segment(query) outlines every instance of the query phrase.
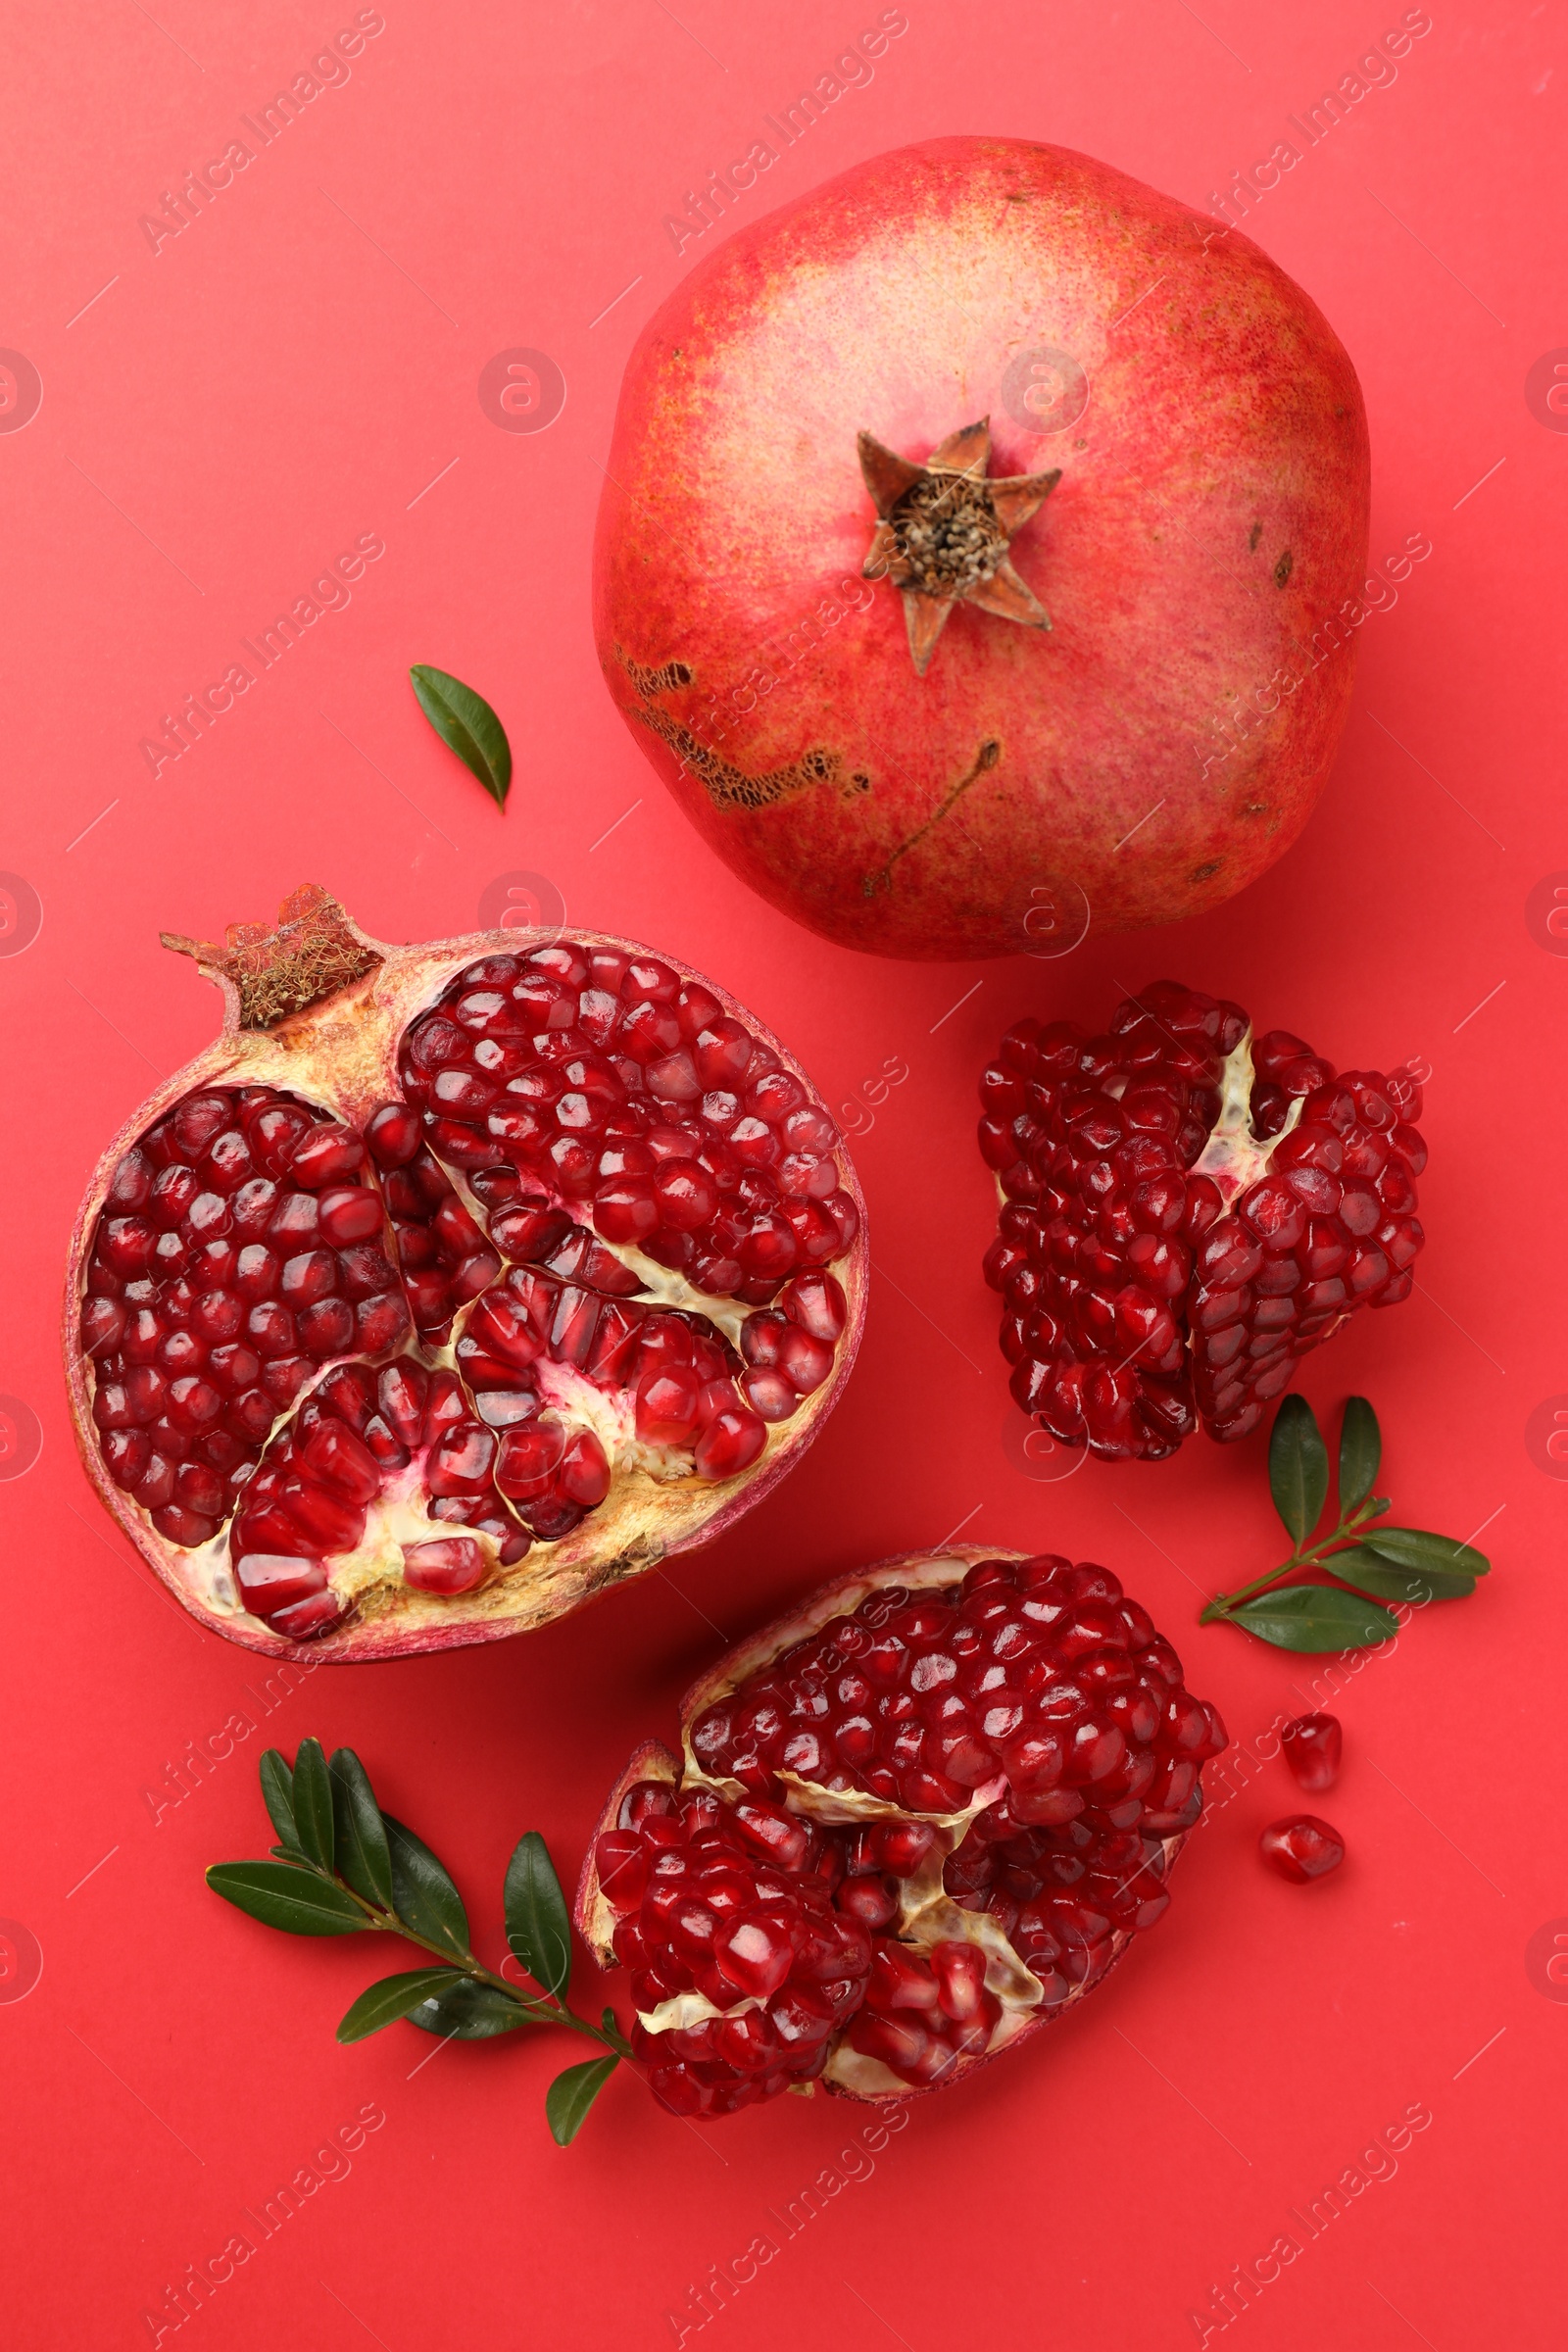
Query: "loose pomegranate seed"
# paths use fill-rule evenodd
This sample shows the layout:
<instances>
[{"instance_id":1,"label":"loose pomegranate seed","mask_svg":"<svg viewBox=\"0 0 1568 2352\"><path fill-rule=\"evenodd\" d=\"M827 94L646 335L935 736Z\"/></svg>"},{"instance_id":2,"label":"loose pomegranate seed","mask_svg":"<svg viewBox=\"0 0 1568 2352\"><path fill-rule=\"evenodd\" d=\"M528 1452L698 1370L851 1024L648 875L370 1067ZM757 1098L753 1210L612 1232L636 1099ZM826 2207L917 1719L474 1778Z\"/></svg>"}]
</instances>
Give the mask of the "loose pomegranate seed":
<instances>
[{"instance_id":1,"label":"loose pomegranate seed","mask_svg":"<svg viewBox=\"0 0 1568 2352\"><path fill-rule=\"evenodd\" d=\"M1345 1857L1345 1846L1337 1831L1317 1817L1301 1815L1284 1818L1269 1825L1260 1835L1259 1845L1264 1858L1285 1878L1299 1885L1322 1877L1339 1867Z\"/></svg>"},{"instance_id":2,"label":"loose pomegranate seed","mask_svg":"<svg viewBox=\"0 0 1568 2352\"><path fill-rule=\"evenodd\" d=\"M1298 1784L1309 1793L1321 1793L1333 1785L1339 1774L1343 1745L1342 1726L1332 1714L1317 1712L1295 1719L1284 1726L1280 1739L1285 1758Z\"/></svg>"},{"instance_id":3,"label":"loose pomegranate seed","mask_svg":"<svg viewBox=\"0 0 1568 2352\"><path fill-rule=\"evenodd\" d=\"M1248 1435L1291 1380L1297 1360L1361 1305L1388 1306L1408 1296L1422 1231L1411 1211L1426 1150L1414 1127L1421 1090L1406 1073L1335 1072L1298 1040L1280 1030L1254 1039L1242 1009L1162 981L1117 1006L1105 1035L1090 1038L1069 1023L1017 1022L981 1079L980 1147L1004 1197L998 1236L985 1260L986 1279L1004 1299L1001 1338L1017 1402L1062 1443L1114 1458L1166 1456L1200 1424L1221 1441Z\"/></svg>"}]
</instances>

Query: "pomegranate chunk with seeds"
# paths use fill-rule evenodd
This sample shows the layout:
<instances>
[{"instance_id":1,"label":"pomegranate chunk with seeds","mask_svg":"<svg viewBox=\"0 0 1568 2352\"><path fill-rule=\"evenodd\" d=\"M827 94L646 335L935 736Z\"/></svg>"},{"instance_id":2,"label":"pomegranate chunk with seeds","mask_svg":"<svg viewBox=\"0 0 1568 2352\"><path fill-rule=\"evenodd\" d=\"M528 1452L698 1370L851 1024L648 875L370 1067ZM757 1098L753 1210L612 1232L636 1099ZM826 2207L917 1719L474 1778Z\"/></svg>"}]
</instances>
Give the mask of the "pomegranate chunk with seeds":
<instances>
[{"instance_id":1,"label":"pomegranate chunk with seeds","mask_svg":"<svg viewBox=\"0 0 1568 2352\"><path fill-rule=\"evenodd\" d=\"M631 1967L644 2055L664 2102L682 2113L724 2113L805 2078L870 2099L943 2085L1078 2000L1169 1906L1169 1867L1201 1808L1200 1768L1228 1743L1216 1711L1185 1690L1176 1654L1107 1570L1053 1555L996 1556L962 1546L848 1576L735 1651L689 1692L682 1708L683 1763L656 1745L640 1749L610 1805L578 1893L577 1924L606 1965ZM808 1951L830 1975L840 1962L818 1941L820 1919L783 1924L791 1873L809 1877L865 1958L846 1979L843 2008L818 1998L810 2063L789 2076L757 2016ZM694 1870L659 1856L712 1838L711 1886L768 1914L745 1983L689 1901ZM764 1900L729 1856L732 1849L773 1866ZM721 2057L745 2082L714 2071Z\"/></svg>"},{"instance_id":2,"label":"pomegranate chunk with seeds","mask_svg":"<svg viewBox=\"0 0 1568 2352\"><path fill-rule=\"evenodd\" d=\"M716 1532L781 1475L834 1402L859 1339L865 1256L858 1189L832 1119L779 1046L709 982L627 942L519 934L399 950L366 939L322 891L288 901L276 931L237 925L223 948L180 942L223 987L228 1014L220 1041L157 1094L101 1164L73 1243L69 1365L78 1436L100 1494L187 1607L253 1647L310 1639L342 1657L395 1654L513 1632L560 1613L604 1585Z\"/></svg>"},{"instance_id":3,"label":"pomegranate chunk with seeds","mask_svg":"<svg viewBox=\"0 0 1568 2352\"><path fill-rule=\"evenodd\" d=\"M1016 1022L981 1078L980 1147L1003 1200L998 1235L985 1259L985 1279L1004 1299L1001 1339L1017 1403L1058 1441L1111 1458L1162 1459L1200 1426L1220 1442L1246 1437L1291 1381L1298 1360L1361 1308L1392 1306L1409 1295L1423 1231L1413 1209L1427 1150L1416 1128L1422 1091L1409 1072L1341 1072L1285 1030L1255 1038L1242 1008L1163 981L1119 1004L1104 1035L1090 1037L1070 1023Z\"/></svg>"}]
</instances>

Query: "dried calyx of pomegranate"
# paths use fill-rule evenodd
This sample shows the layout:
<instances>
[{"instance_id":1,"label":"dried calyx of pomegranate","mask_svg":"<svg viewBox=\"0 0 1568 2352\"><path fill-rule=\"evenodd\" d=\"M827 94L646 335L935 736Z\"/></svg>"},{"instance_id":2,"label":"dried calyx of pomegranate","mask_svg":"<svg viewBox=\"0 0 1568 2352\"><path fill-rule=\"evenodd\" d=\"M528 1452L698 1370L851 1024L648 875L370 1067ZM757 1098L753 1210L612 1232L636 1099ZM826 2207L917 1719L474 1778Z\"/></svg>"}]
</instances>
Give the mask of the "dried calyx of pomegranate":
<instances>
[{"instance_id":1,"label":"dried calyx of pomegranate","mask_svg":"<svg viewBox=\"0 0 1568 2352\"><path fill-rule=\"evenodd\" d=\"M638 1750L610 1799L577 1894L577 1927L605 1965L629 1968L637 2020L631 2045L662 2102L681 2114L726 2114L804 2082L870 2100L947 2084L1073 2005L1168 1907L1167 1872L1201 1808L1200 1767L1228 1743L1216 1711L1185 1690L1176 1654L1107 1570L1053 1555L993 1554L960 1546L890 1561L840 1580L730 1653L682 1702L682 1755L651 1743Z\"/></svg>"},{"instance_id":2,"label":"dried calyx of pomegranate","mask_svg":"<svg viewBox=\"0 0 1568 2352\"><path fill-rule=\"evenodd\" d=\"M308 887L289 899L276 930L237 925L222 948L180 940L225 995L223 1035L136 1113L103 1158L78 1217L69 1275L66 1348L78 1440L99 1494L191 1611L255 1648L318 1638L333 1657L386 1656L507 1635L557 1616L603 1587L712 1535L770 1487L815 1431L849 1370L864 1308L860 1193L834 1124L800 1068L749 1013L696 973L624 940L515 931L397 949L367 939L324 892Z\"/></svg>"},{"instance_id":3,"label":"dried calyx of pomegranate","mask_svg":"<svg viewBox=\"0 0 1568 2352\"><path fill-rule=\"evenodd\" d=\"M981 1078L980 1145L1004 1204L984 1275L1005 1301L1001 1337L1017 1403L1060 1442L1111 1458L1163 1458L1200 1425L1220 1442L1246 1437L1291 1381L1297 1361L1361 1308L1390 1306L1408 1297L1424 1231L1413 1211L1427 1149L1416 1128L1422 1090L1410 1072L1342 1071L1287 1031L1254 1038L1246 1011L1168 981L1119 1004L1104 1034L1091 1037L1069 1022L1017 1021Z\"/></svg>"}]
</instances>

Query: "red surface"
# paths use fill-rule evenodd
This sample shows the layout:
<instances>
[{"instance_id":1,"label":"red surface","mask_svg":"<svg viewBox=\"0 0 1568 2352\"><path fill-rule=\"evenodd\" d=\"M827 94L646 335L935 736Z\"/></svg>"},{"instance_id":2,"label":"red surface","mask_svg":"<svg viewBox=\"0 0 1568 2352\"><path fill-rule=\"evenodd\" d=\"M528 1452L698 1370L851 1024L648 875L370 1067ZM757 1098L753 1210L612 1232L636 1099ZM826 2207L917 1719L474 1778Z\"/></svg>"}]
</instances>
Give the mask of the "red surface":
<instances>
[{"instance_id":1,"label":"red surface","mask_svg":"<svg viewBox=\"0 0 1568 2352\"><path fill-rule=\"evenodd\" d=\"M1424 531L1434 550L1364 628L1354 712L1327 798L1298 848L1240 902L1178 933L1091 944L1059 962L910 968L828 950L760 906L706 852L637 755L595 674L586 611L590 525L621 356L681 269L661 218L838 54L861 18L810 0L777 21L728 3L388 8L386 28L198 220L154 255L137 222L354 13L161 6L13 11L1 112L13 196L1 339L39 370L42 409L3 435L7 867L38 894L42 930L0 965L11 1135L0 1177L8 1267L0 1387L37 1418L42 1453L0 1489L6 1607L0 1907L42 1950L40 1981L3 2004L7 2340L29 2347L148 2343L143 2315L368 2104L386 2119L187 2325L222 2347L674 2342L666 2313L765 2232L780 2246L700 2332L744 2347L948 2342L955 2328L1057 2347L1192 2345L1211 2289L1292 2231L1303 2246L1245 2314L1252 2350L1553 2345L1564 2009L1560 1704L1562 1465L1545 1448L1562 1391L1560 939L1546 925L1562 869L1560 569L1567 444L1545 400L1568 331L1560 304L1561 23L1520 8L1440 20L1256 207L1257 236L1320 302L1358 364L1372 416L1375 555ZM264 1848L253 1736L156 1819L144 1791L249 1699L255 1661L179 1617L114 1534L74 1465L56 1354L57 1283L74 1205L103 1138L210 1034L217 1004L155 936L268 913L298 879L326 881L383 937L466 930L497 876L543 874L583 920L662 942L717 973L799 1049L836 1103L908 1068L856 1122L879 1276L859 1369L831 1425L787 1487L717 1547L531 1640L372 1670L326 1670L267 1716L266 1738L345 1740L456 1869L495 1954L502 1864L523 1827L545 1832L565 1874L634 1736L671 1731L678 1689L731 1638L823 1575L952 1532L1102 1557L1151 1607L1244 1743L1306 1702L1315 1671L1193 1620L1198 1594L1276 1556L1259 1443L1046 1482L1025 1475L979 1263L993 1209L969 1135L981 1054L1019 1009L1102 1016L1118 986L1170 970L1299 1031L1341 1062L1431 1061L1421 1292L1314 1360L1304 1387L1325 1410L1354 1388L1378 1403L1398 1516L1482 1540L1497 1569L1475 1600L1427 1612L1344 1690L1345 1773L1322 1806L1349 1846L1334 1879L1298 1889L1259 1864L1256 1832L1299 1800L1276 1759L1194 1837L1167 1922L1076 2018L857 2157L858 2110L791 2099L713 2130L688 2130L619 2078L568 2153L545 2135L543 2086L575 2050L540 2041L440 2049L406 2027L343 2052L332 2024L389 1954L276 1937L215 1901L201 1865ZM1271 146L1399 14L1327 0L1303 19L1232 1L1097 11L923 1L906 32L774 169L780 196L904 139L983 126L1079 146L1196 203ZM364 532L387 553L195 749L152 777L137 745ZM504 821L423 725L402 676L419 659L473 679L507 716L519 772ZM475 395L486 363L516 346L547 352L565 376L564 412L539 436L499 431ZM1369 2183L1362 2154L1413 2106L1432 2119ZM1356 2166L1343 2211L1313 2237L1291 2217ZM833 2193L787 2237L789 2204L827 2171Z\"/></svg>"}]
</instances>

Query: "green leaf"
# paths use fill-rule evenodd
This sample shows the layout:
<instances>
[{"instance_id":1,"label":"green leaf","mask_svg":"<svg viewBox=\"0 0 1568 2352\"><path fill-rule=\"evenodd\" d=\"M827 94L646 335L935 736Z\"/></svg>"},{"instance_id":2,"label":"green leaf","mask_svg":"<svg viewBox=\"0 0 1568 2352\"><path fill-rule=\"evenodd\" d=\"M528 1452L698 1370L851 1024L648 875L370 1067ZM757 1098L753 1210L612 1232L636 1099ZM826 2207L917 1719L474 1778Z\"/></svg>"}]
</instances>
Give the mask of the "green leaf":
<instances>
[{"instance_id":1,"label":"green leaf","mask_svg":"<svg viewBox=\"0 0 1568 2352\"><path fill-rule=\"evenodd\" d=\"M1338 1476L1339 1503L1342 1520L1352 1512L1372 1491L1381 1461L1381 1434L1376 1415L1368 1400L1358 1396L1347 1399L1342 1422Z\"/></svg>"},{"instance_id":2,"label":"green leaf","mask_svg":"<svg viewBox=\"0 0 1568 2352\"><path fill-rule=\"evenodd\" d=\"M1294 1394L1284 1397L1272 1427L1269 1450L1269 1480L1276 1508L1298 1550L1305 1543L1322 1512L1328 1490L1328 1455L1315 1416L1304 1397Z\"/></svg>"},{"instance_id":3,"label":"green leaf","mask_svg":"<svg viewBox=\"0 0 1568 2352\"><path fill-rule=\"evenodd\" d=\"M292 1791L293 1773L284 1756L276 1748L269 1750L262 1756L259 1769L262 1791L270 1820L280 1839L288 1847L298 1847L298 1839Z\"/></svg>"},{"instance_id":4,"label":"green leaf","mask_svg":"<svg viewBox=\"0 0 1568 2352\"><path fill-rule=\"evenodd\" d=\"M343 1747L333 1753L328 1769L331 1787L338 1871L357 1893L386 1909L393 1908L392 1869L386 1830L365 1769L355 1752Z\"/></svg>"},{"instance_id":5,"label":"green leaf","mask_svg":"<svg viewBox=\"0 0 1568 2352\"><path fill-rule=\"evenodd\" d=\"M571 1971L570 1929L565 1901L543 1837L531 1831L520 1839L509 1863L505 1883L505 1916L509 1946L526 1970L546 1991L559 1997L565 1993Z\"/></svg>"},{"instance_id":6,"label":"green leaf","mask_svg":"<svg viewBox=\"0 0 1568 2352\"><path fill-rule=\"evenodd\" d=\"M323 1751L319 1742L312 1737L302 1740L296 1756L292 1791L298 1842L309 1858L330 1873L334 1862L334 1835L332 1797Z\"/></svg>"},{"instance_id":7,"label":"green leaf","mask_svg":"<svg viewBox=\"0 0 1568 2352\"><path fill-rule=\"evenodd\" d=\"M1353 1593L1312 1585L1299 1585L1261 1594L1230 1613L1226 1620L1280 1647L1302 1652L1336 1651L1372 1645L1396 1636L1399 1627L1389 1611Z\"/></svg>"},{"instance_id":8,"label":"green leaf","mask_svg":"<svg viewBox=\"0 0 1568 2352\"><path fill-rule=\"evenodd\" d=\"M502 809L505 806L513 771L511 748L503 726L490 705L476 692L449 673L425 664L412 666L410 676L421 708L436 732L471 771Z\"/></svg>"},{"instance_id":9,"label":"green leaf","mask_svg":"<svg viewBox=\"0 0 1568 2352\"><path fill-rule=\"evenodd\" d=\"M452 1981L454 1972L446 1968L425 1968L393 1975L369 1985L351 2006L336 2030L337 2042L346 2044L358 2041L408 2016L411 2011L437 1994Z\"/></svg>"},{"instance_id":10,"label":"green leaf","mask_svg":"<svg viewBox=\"0 0 1568 2352\"><path fill-rule=\"evenodd\" d=\"M368 1922L347 1891L313 1871L287 1862L259 1860L210 1866L206 1874L208 1885L223 1898L262 1923L291 1934L331 1936L368 1928Z\"/></svg>"},{"instance_id":11,"label":"green leaf","mask_svg":"<svg viewBox=\"0 0 1568 2352\"><path fill-rule=\"evenodd\" d=\"M1359 1539L1363 1545L1396 1565L1415 1570L1429 1577L1465 1577L1473 1579L1490 1573L1491 1559L1464 1543L1419 1530L1381 1526L1368 1528Z\"/></svg>"},{"instance_id":12,"label":"green leaf","mask_svg":"<svg viewBox=\"0 0 1568 2352\"><path fill-rule=\"evenodd\" d=\"M604 2058L573 2066L556 2077L546 2094L546 2115L552 2134L558 2145L564 2147L572 2141L604 2085L619 2063L618 2056L612 2054Z\"/></svg>"},{"instance_id":13,"label":"green leaf","mask_svg":"<svg viewBox=\"0 0 1568 2352\"><path fill-rule=\"evenodd\" d=\"M469 1931L466 1911L455 1885L442 1864L417 1837L389 1815L382 1815L389 1842L394 1909L400 1919L424 1938L446 1944L459 1958L467 1957Z\"/></svg>"},{"instance_id":14,"label":"green leaf","mask_svg":"<svg viewBox=\"0 0 1568 2352\"><path fill-rule=\"evenodd\" d=\"M437 1994L406 2013L411 2023L438 2036L470 2039L488 2038L539 2022L529 2016L519 2000L474 1978L459 1975Z\"/></svg>"},{"instance_id":15,"label":"green leaf","mask_svg":"<svg viewBox=\"0 0 1568 2352\"><path fill-rule=\"evenodd\" d=\"M1336 1553L1322 1563L1338 1577L1381 1600L1404 1602L1419 1606L1434 1600L1465 1596L1474 1591L1475 1579L1469 1575L1445 1575L1393 1565L1374 1557L1369 1548L1358 1545Z\"/></svg>"}]
</instances>

